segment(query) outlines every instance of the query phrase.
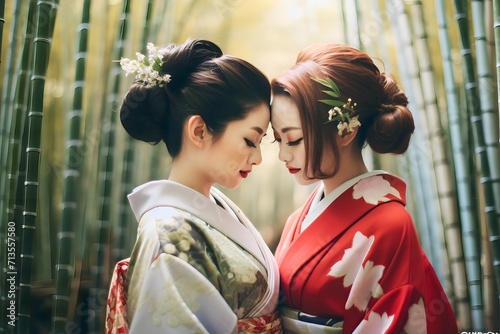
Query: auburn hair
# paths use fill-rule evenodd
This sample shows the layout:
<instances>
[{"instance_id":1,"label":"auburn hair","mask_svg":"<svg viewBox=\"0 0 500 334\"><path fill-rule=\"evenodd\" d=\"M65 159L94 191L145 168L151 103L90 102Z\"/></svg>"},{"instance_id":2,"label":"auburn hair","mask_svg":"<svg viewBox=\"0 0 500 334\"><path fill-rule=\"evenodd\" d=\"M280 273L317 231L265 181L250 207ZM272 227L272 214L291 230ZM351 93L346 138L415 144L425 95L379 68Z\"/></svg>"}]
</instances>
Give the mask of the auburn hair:
<instances>
[{"instance_id":1,"label":"auburn hair","mask_svg":"<svg viewBox=\"0 0 500 334\"><path fill-rule=\"evenodd\" d=\"M329 107L318 100L331 98L322 91L326 88L311 78L328 79L334 80L340 91L340 100L345 102L349 98L357 104L356 109L361 124L356 135L356 140L361 150L367 143L376 153L385 153L402 154L407 150L411 136L415 128L412 114L408 108L408 98L393 79L384 73L381 73L369 55L355 48L340 44L317 44L302 50L297 57L296 64L271 81L272 94L289 96L295 103L299 111L306 153L305 176L316 179L326 179L336 174L339 167L339 151L335 139L337 135L336 123L327 123ZM332 150L336 165L326 171L320 169L324 150Z\"/></svg>"}]
</instances>

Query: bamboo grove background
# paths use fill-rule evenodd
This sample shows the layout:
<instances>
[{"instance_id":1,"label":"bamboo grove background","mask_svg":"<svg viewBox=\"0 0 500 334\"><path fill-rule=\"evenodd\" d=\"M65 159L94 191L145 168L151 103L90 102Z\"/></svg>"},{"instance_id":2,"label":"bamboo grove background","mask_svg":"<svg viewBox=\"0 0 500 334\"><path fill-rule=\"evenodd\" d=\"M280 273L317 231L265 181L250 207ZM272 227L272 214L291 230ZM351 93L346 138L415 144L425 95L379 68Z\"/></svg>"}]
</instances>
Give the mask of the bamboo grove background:
<instances>
[{"instance_id":1,"label":"bamboo grove background","mask_svg":"<svg viewBox=\"0 0 500 334\"><path fill-rule=\"evenodd\" d=\"M408 152L402 157L372 155L368 149L364 154L372 168L381 168L402 177L408 183L408 208L413 217L424 249L438 273L459 320L461 330L499 331L500 255L500 168L499 138L500 0L489 1L467 0L316 0L257 0L105 0L0 0L1 72L0 135L0 333L102 333L108 288L114 262L129 256L135 239L136 223L125 197L134 187L149 180L168 177L170 159L163 145L152 146L131 141L117 123L117 110L131 80L123 75L116 61L144 50L148 40L156 44L181 43L190 38L207 38L219 44L225 52L251 61L272 78L293 63L298 51L309 44L325 41L347 43L370 53L382 70L392 73L408 95L417 127ZM305 198L311 188L297 187L278 160L270 130L263 146L264 162L239 189L227 192L259 228L272 250L276 245L286 218ZM438 300L430 305L437 313L441 305Z\"/></svg>"}]
</instances>

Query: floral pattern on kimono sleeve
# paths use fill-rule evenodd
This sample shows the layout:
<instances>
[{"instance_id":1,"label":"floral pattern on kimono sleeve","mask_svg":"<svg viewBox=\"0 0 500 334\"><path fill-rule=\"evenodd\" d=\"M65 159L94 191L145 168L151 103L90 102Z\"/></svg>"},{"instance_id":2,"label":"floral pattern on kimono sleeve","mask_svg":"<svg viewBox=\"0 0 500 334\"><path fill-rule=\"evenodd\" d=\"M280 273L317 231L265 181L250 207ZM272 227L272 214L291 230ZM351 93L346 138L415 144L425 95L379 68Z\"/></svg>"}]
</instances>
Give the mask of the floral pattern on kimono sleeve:
<instances>
[{"instance_id":1,"label":"floral pattern on kimono sleeve","mask_svg":"<svg viewBox=\"0 0 500 334\"><path fill-rule=\"evenodd\" d=\"M385 180L382 176L378 175L372 177L366 178L359 181L353 188L353 199L357 200L358 199L363 198L364 201L369 204L376 205L380 202L386 202L390 200L386 195L392 195L401 200L401 196L398 190L391 185L389 181Z\"/></svg>"},{"instance_id":2,"label":"floral pattern on kimono sleeve","mask_svg":"<svg viewBox=\"0 0 500 334\"><path fill-rule=\"evenodd\" d=\"M136 313L130 327L130 333L145 333L152 334L159 333L236 333L237 317L216 289L207 279L191 266L184 261L174 256L166 254L160 254L150 267L140 291ZM212 316L217 313L217 317Z\"/></svg>"},{"instance_id":3,"label":"floral pattern on kimono sleeve","mask_svg":"<svg viewBox=\"0 0 500 334\"><path fill-rule=\"evenodd\" d=\"M210 280L218 288L220 280L220 274L210 257L209 252L206 246L206 239L197 231L196 226L192 221L191 215L184 214L180 213L166 219L157 219L156 222L161 251L168 254L178 257L188 263Z\"/></svg>"},{"instance_id":4,"label":"floral pattern on kimono sleeve","mask_svg":"<svg viewBox=\"0 0 500 334\"><path fill-rule=\"evenodd\" d=\"M352 319L347 311L344 322L344 330L352 330L353 334L364 334L379 333L390 334L394 333L419 334L423 334L427 333L425 312L423 298L412 285L407 285L391 291L374 302L368 309L362 321L358 324L350 324L348 319Z\"/></svg>"},{"instance_id":5,"label":"floral pattern on kimono sleeve","mask_svg":"<svg viewBox=\"0 0 500 334\"><path fill-rule=\"evenodd\" d=\"M343 278L343 287L350 289L345 306L344 327L347 331L359 334L368 333L401 333L404 328L408 334L426 333L426 319L422 296L414 286L407 284L384 291L381 286L382 282L388 278L385 265L378 264L380 260L377 256L381 249L377 245L378 240L376 235L367 236L358 230L354 235L350 249L346 248L341 259L334 264L329 271L328 276ZM361 323L358 315L364 314Z\"/></svg>"},{"instance_id":6,"label":"floral pattern on kimono sleeve","mask_svg":"<svg viewBox=\"0 0 500 334\"><path fill-rule=\"evenodd\" d=\"M161 252L177 257L189 264L209 280L224 298L238 318L247 318L267 289L266 269L250 254L223 234L203 221L187 213L179 211L165 219L156 219L156 225Z\"/></svg>"}]
</instances>

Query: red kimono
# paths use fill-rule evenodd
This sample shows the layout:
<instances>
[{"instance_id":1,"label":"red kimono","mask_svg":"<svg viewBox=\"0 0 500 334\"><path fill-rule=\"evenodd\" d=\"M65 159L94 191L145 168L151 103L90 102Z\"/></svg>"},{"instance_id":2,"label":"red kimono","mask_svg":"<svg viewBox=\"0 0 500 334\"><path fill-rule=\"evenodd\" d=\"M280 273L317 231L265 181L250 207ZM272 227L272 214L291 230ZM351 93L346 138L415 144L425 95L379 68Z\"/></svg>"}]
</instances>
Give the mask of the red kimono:
<instances>
[{"instance_id":1,"label":"red kimono","mask_svg":"<svg viewBox=\"0 0 500 334\"><path fill-rule=\"evenodd\" d=\"M306 229L301 232L301 225L309 212L320 187L315 190L303 207L289 217L276 252L276 257L280 268L281 288L287 306L315 316L343 320L343 333L458 333L457 325L454 313L435 272L421 248L413 222L405 207L405 185L403 181L389 174L372 172L364 176L344 191L319 214Z\"/></svg>"}]
</instances>

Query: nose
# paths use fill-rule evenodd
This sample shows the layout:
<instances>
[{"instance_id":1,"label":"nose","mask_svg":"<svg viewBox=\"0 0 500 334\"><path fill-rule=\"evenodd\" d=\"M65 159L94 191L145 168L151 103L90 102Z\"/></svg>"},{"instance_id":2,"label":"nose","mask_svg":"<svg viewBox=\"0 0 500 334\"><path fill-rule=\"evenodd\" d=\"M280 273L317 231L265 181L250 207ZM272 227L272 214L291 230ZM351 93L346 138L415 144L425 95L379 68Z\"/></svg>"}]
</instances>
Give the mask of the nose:
<instances>
[{"instance_id":1,"label":"nose","mask_svg":"<svg viewBox=\"0 0 500 334\"><path fill-rule=\"evenodd\" d=\"M253 165L259 165L262 161L262 159L261 148L259 144L255 150L254 149L250 157L249 162Z\"/></svg>"},{"instance_id":2,"label":"nose","mask_svg":"<svg viewBox=\"0 0 500 334\"><path fill-rule=\"evenodd\" d=\"M291 153L288 149L288 147L286 144L282 143L280 143L279 148L279 152L278 157L280 161L285 162L289 162L291 161L293 157Z\"/></svg>"}]
</instances>

